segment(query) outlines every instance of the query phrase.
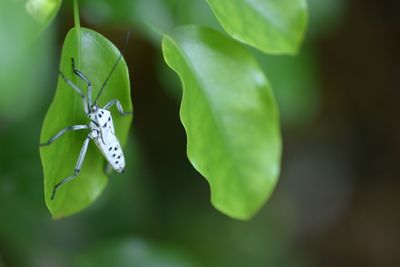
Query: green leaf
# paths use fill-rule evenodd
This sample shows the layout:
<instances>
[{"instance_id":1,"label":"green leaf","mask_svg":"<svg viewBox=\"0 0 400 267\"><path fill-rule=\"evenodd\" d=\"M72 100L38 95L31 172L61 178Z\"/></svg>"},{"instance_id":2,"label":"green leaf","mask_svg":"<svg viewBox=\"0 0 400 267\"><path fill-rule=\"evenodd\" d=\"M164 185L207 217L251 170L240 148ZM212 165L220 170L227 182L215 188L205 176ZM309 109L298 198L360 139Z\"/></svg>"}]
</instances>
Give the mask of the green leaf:
<instances>
[{"instance_id":1,"label":"green leaf","mask_svg":"<svg viewBox=\"0 0 400 267\"><path fill-rule=\"evenodd\" d=\"M232 0L228 1L224 0L206 0L224 29L228 33L234 38L240 41L255 47L260 50L266 53L279 54L296 54L303 39L307 18L307 13L306 0Z\"/></svg>"},{"instance_id":2,"label":"green leaf","mask_svg":"<svg viewBox=\"0 0 400 267\"><path fill-rule=\"evenodd\" d=\"M27 46L41 31L47 27L57 14L62 2L61 0L27 0L25 1L1 1L0 16L0 36L3 37L1 42L8 42L15 41L19 39L25 41L21 44L16 42L15 45L22 46ZM13 30L11 35L10 33L10 26Z\"/></svg>"},{"instance_id":3,"label":"green leaf","mask_svg":"<svg viewBox=\"0 0 400 267\"><path fill-rule=\"evenodd\" d=\"M260 208L269 196L277 181L280 168L281 142L277 107L268 81L251 54L238 43L214 30L198 26L188 26L178 28L163 39L163 51L166 62L180 77L184 90L180 115L187 134L188 143L187 148L188 157L193 165L210 183L211 191L211 201L216 208L232 217L240 219L248 219Z\"/></svg>"},{"instance_id":4,"label":"green leaf","mask_svg":"<svg viewBox=\"0 0 400 267\"><path fill-rule=\"evenodd\" d=\"M43 28L47 26L55 16L57 13L62 2L61 0L27 0L25 4L25 9L26 11L36 22L40 24Z\"/></svg>"},{"instance_id":5,"label":"green leaf","mask_svg":"<svg viewBox=\"0 0 400 267\"><path fill-rule=\"evenodd\" d=\"M47 67L51 56L52 38L53 38L52 31L46 31L37 38L40 32L49 24L51 20L56 14L61 1L48 1L44 0L38 1L20 1L0 0L0 58L2 67L0 67L0 100L1 98L0 112L2 117L13 118L23 118L33 112L42 98L46 89L42 82L46 80ZM48 8L44 8L48 2L53 3ZM39 14L47 14L46 18ZM18 103L19 109L14 108Z\"/></svg>"},{"instance_id":6,"label":"green leaf","mask_svg":"<svg viewBox=\"0 0 400 267\"><path fill-rule=\"evenodd\" d=\"M92 203L99 195L107 184L107 178L104 172L105 160L94 143L90 142L88 150L79 176L59 189L54 200L50 199L53 188L60 180L72 174L82 145L88 130L69 132L65 134L49 146L41 147L40 152L44 174L45 197L46 203L54 218L60 218L78 212ZM83 28L78 29L74 28L67 34L62 51L60 70L86 93L86 85L72 73L71 57L75 59L78 69L88 77L93 86L93 100L97 94L100 88L120 54L119 50L103 36L91 30ZM81 97L59 77L55 96L46 115L43 125L40 140L42 144L65 127L80 124L88 124L88 119L85 114ZM98 101L100 107L104 106L107 102L114 98L119 99L125 111L132 111L128 70L125 61L121 59L111 77ZM120 116L115 107L111 107L116 134L123 146L126 142L132 116Z\"/></svg>"}]
</instances>

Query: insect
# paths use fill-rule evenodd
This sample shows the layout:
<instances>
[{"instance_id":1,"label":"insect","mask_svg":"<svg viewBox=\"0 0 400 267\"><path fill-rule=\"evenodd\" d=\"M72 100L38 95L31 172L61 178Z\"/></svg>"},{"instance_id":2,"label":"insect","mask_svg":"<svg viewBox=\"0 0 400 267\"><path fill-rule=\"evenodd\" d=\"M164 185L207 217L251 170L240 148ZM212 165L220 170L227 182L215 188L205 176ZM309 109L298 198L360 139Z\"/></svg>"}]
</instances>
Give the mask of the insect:
<instances>
[{"instance_id":1,"label":"insect","mask_svg":"<svg viewBox=\"0 0 400 267\"><path fill-rule=\"evenodd\" d=\"M92 101L92 85L89 79L80 71L76 69L74 59L71 57L72 65L72 69L73 73L87 84L87 96L82 92L79 87L70 80L60 71L59 74L66 83L81 96L85 113L89 120L90 120L88 124L70 126L63 129L52 137L45 143L41 144L41 146L47 146L51 144L67 132L88 129L89 132L83 143L73 174L63 179L54 186L51 197L52 201L55 197L57 191L60 187L74 179L79 175L88 147L90 140L94 142L113 169L119 173L123 172L125 167L125 158L118 139L115 134L113 122L111 114L109 110L113 105L116 105L118 112L122 115L129 115L133 112L124 112L121 104L119 100L115 99L110 100L105 106L101 108L97 105L97 101L115 68L122 57L121 53L107 77L94 101Z\"/></svg>"}]
</instances>

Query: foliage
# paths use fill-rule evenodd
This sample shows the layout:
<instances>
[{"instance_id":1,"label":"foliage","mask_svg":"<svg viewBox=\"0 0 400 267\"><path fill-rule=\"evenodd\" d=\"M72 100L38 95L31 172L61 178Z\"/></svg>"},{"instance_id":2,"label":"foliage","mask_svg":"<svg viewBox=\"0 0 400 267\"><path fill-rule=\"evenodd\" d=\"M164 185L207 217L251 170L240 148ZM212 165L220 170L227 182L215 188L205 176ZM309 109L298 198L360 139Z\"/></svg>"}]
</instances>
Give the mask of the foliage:
<instances>
[{"instance_id":1,"label":"foliage","mask_svg":"<svg viewBox=\"0 0 400 267\"><path fill-rule=\"evenodd\" d=\"M207 178L210 184L212 202L216 208L227 214L240 219L247 219L260 208L276 183L279 174L280 154L281 148L278 112L268 81L250 53L243 48L240 44L209 28L196 26L185 26L177 29L163 39L163 50L166 61L180 76L184 89L181 110L181 119L187 133L188 141L188 156L194 167Z\"/></svg>"},{"instance_id":2,"label":"foliage","mask_svg":"<svg viewBox=\"0 0 400 267\"><path fill-rule=\"evenodd\" d=\"M83 141L88 134L88 130L82 130L78 132L67 133L52 144L40 149L45 179L45 196L47 205L55 218L67 216L84 208L94 201L105 187L107 180L104 171L105 160L93 143L89 147L80 174L76 179L60 189L55 200L50 199L54 187L61 179L72 175ZM72 71L71 58L77 59L76 68L86 75L92 84L93 88L92 96L94 100L101 87L120 55L118 49L104 37L93 31L83 28L73 28L67 35L63 47L60 65L60 69L66 77L82 88L87 87ZM45 143L60 130L68 126L87 124L88 119L84 112L82 98L59 76L55 97L46 115L41 134L41 143ZM119 99L125 110L132 110L128 71L125 61L121 59L111 76L98 102L99 106L103 106L112 99ZM111 111L113 115L114 125L117 136L123 145L126 141L131 121L130 116L120 116L115 107Z\"/></svg>"},{"instance_id":3,"label":"foliage","mask_svg":"<svg viewBox=\"0 0 400 267\"><path fill-rule=\"evenodd\" d=\"M278 179L281 149L278 112L270 85L251 54L244 49L241 44L210 29L198 27L184 27L164 35L163 48L165 60L179 75L184 87L184 93L181 109L181 118L188 137L188 156L192 164L210 182L212 203L219 210L232 217L240 219L248 219L258 210L270 195ZM208 3L225 30L236 39L253 46L267 53L296 53L303 36L306 18L305 0L287 1L252 1L238 0L227 2L209 0ZM41 149L45 178L45 188L46 202L54 217L58 218L79 211L95 200L105 186L106 178L101 172L101 165L105 163L100 154L91 149L88 154L84 168L76 181L67 187L54 202L48 200L53 187L61 177L67 177L73 168L74 155L78 155L83 134L76 134L65 139L56 146ZM105 41L99 42L105 38L87 36L101 36L78 29L75 34L71 31L65 40L60 68L64 72L68 67L68 58L73 57L78 58L80 70L94 80L94 87L99 89L101 79L105 76L112 63L108 50L113 51L111 43ZM48 113L43 127L41 141L48 139L62 125L83 124L83 115L77 115L77 105L80 100L78 96L67 95L66 84L59 79L56 97ZM129 93L116 93L128 91L129 87L127 71L121 71L112 78L125 84L109 83L110 95L120 96L126 105L130 107ZM125 141L129 122L116 120L117 134ZM144 20L147 26L161 32L170 31L158 24L153 25ZM55 162L56 155L63 155L70 159L66 162ZM75 25L79 24L79 14L75 12ZM114 6L123 7L124 2L117 2ZM141 7L135 0L131 7ZM69 114L59 119L53 122L64 114ZM77 11L77 4L75 0L75 11Z\"/></svg>"},{"instance_id":4,"label":"foliage","mask_svg":"<svg viewBox=\"0 0 400 267\"><path fill-rule=\"evenodd\" d=\"M255 47L267 53L278 54L295 54L299 47L303 38L306 24L306 0L282 0L278 1L270 0L266 1L260 0L233 0L228 3L223 0L206 0L214 12L224 29L233 37L238 40Z\"/></svg>"},{"instance_id":5,"label":"foliage","mask_svg":"<svg viewBox=\"0 0 400 267\"><path fill-rule=\"evenodd\" d=\"M49 13L38 10L36 16L43 15L41 20L35 20L25 9L26 2L46 4L47 0L25 1L0 1L0 56L2 60L0 71L0 145L2 149L0 169L0 266L99 266L99 261L119 262L141 260L142 266L181 262L194 265L179 249L171 261L171 246L183 247L204 266L306 266L307 256L297 246L299 231L297 217L302 211L294 204L299 196L285 190L286 180L265 208L246 223L230 219L213 210L207 202L208 192L207 184L190 164L210 181L213 205L231 217L242 219L250 218L263 205L278 179L271 174L271 184L256 189L256 194L245 194L253 184L246 180L239 188L240 176L235 173L229 181L241 190L236 192L226 185L215 189L219 176L207 175L207 170L225 171L219 161L200 170L196 162L208 161L220 147L205 143L211 137L218 138L218 132L210 130L206 134L191 127L189 114L201 115L186 102L196 97L195 93L207 92L218 93L202 83L187 86L200 73L207 85L216 82L229 84L220 88L225 97L212 99L223 109L240 93L259 93L272 102L268 106L252 94L241 96L248 104L253 101L269 112L277 112L271 86L277 99L284 127L310 122L318 106L317 50L309 40L299 56L266 55L261 49L224 31L208 2L203 0L80 0L83 21L114 41L133 27L133 38L129 44L127 62L137 61L145 64L129 65L133 78L133 86L135 106L150 112L136 113L135 130L130 132L126 148L127 172L107 183L103 171L104 158L92 143L81 174L75 181L63 187L53 202L48 198L55 182L71 174L84 138L85 132L68 133L49 147L40 150L44 165L46 203L55 218L76 214L59 221L51 220L43 200L43 177L37 145L67 125L85 122L81 100L58 76L59 68L85 91L86 85L71 73L71 54L79 63L79 69L88 75L97 90L119 52L98 33L84 28L80 29L95 40L82 55L77 57L70 32L66 37L60 61L60 40L70 25L70 1L64 1L57 22L50 23L58 10L59 4ZM338 16L326 13L339 11L335 4L339 0L309 0L314 38L325 32L323 25ZM165 60L181 76L185 93L181 113L185 129L159 115L178 119L178 113L171 112L170 106L177 108L182 93L176 73L165 65L161 43L164 38L163 52L167 51ZM266 161L266 167L275 165L278 173L280 148L279 122L252 125L248 128L261 132L264 127L276 131L275 160ZM130 105L128 90L109 86L100 102L116 97L122 101L125 109ZM230 130L229 141L238 144L244 136L251 149L257 149L261 142L249 137L250 132ZM130 118L122 118L112 110L119 137L125 139ZM241 203L230 210L224 208L227 199L215 200L214 195L222 193ZM197 58L193 52L196 46L186 47L188 41L198 43L201 50L217 56ZM239 87L255 80L243 69L258 74L262 82L260 87ZM222 149L223 159L244 168L248 164L238 161ZM185 161L184 134L187 130L189 161ZM199 97L194 106L206 107L210 103ZM255 117L243 105L247 120L239 121L244 123ZM235 108L232 114L217 113L225 118L239 117ZM191 153L198 145L208 150L199 154ZM264 184L268 177L259 173L257 177ZM148 64L161 71L148 73ZM269 151L259 150L256 154L272 156ZM93 55L102 62L94 66ZM295 182L295 188L310 187ZM44 131L38 136L45 116ZM261 135L259 140L269 140L268 135ZM84 212L76 213L89 205L93 205ZM185 24L199 24L195 26L176 27ZM253 161L261 164L264 159L258 158ZM198 36L208 36L203 43ZM158 97L146 100L147 94ZM115 72L112 80L122 76ZM56 92L48 113L46 110ZM203 118L193 122L203 124ZM227 76L231 66L233 74ZM102 196L92 203L101 192ZM285 20L284 14L278 19Z\"/></svg>"},{"instance_id":6,"label":"foliage","mask_svg":"<svg viewBox=\"0 0 400 267\"><path fill-rule=\"evenodd\" d=\"M45 78L43 72L43 68L37 68L39 61L46 62L47 57L46 54L52 52L45 49L49 42L49 38L45 35L39 35L56 15L62 0L51 0L37 1L33 0L25 1L15 1L1 0L0 5L0 55L2 67L0 69L0 96L1 102L0 109L0 113L5 114L13 118L21 118L28 115L32 106L37 107L40 98L45 94L43 89L35 90L31 90L32 86L40 88ZM14 108L17 102L20 104L18 109ZM25 80L20 78L25 76Z\"/></svg>"}]
</instances>

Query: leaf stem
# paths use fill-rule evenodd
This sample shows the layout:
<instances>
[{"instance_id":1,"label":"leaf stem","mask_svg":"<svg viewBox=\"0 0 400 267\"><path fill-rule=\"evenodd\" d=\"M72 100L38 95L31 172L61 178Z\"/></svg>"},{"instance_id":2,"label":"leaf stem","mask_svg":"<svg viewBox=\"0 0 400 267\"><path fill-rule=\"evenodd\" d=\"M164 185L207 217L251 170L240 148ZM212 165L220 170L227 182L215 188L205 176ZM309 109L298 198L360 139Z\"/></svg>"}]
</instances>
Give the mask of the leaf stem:
<instances>
[{"instance_id":1,"label":"leaf stem","mask_svg":"<svg viewBox=\"0 0 400 267\"><path fill-rule=\"evenodd\" d=\"M80 27L80 22L79 11L78 0L74 0L73 4L74 18L74 23L75 27L79 29Z\"/></svg>"},{"instance_id":2,"label":"leaf stem","mask_svg":"<svg viewBox=\"0 0 400 267\"><path fill-rule=\"evenodd\" d=\"M77 37L76 35L77 44L76 59L76 65L79 69L80 67L80 59L81 43L80 26L80 22L79 9L78 0L74 0L73 3L74 22L74 24L76 31ZM75 81L78 83L79 83L79 81Z\"/></svg>"}]
</instances>

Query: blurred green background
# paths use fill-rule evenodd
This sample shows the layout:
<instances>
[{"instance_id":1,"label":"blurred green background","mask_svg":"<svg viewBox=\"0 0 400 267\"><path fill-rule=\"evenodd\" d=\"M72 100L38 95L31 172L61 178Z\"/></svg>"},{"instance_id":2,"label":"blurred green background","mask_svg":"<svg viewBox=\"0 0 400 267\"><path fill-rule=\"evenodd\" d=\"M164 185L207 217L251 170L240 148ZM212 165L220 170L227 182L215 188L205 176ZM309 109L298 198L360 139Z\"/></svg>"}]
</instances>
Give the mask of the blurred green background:
<instances>
[{"instance_id":1,"label":"blurred green background","mask_svg":"<svg viewBox=\"0 0 400 267\"><path fill-rule=\"evenodd\" d=\"M0 267L133 266L145 267L184 266L228 267L301 266L400 266L400 202L398 161L400 153L399 91L400 3L395 1L351 0L308 0L310 21L306 40L298 57L266 56L254 50L255 55L272 83L281 111L284 148L281 179L271 199L253 219L247 222L236 221L217 212L209 202L209 190L206 181L192 167L186 157L186 137L179 120L180 85L177 77L164 63L160 49L160 36L154 29L168 30L177 25L195 23L221 28L203 0L81 0L81 24L100 32L121 48L127 31L134 29L125 57L130 69L135 117L127 148L127 172L122 175L113 175L105 192L95 204L80 214L58 221L52 220L43 200L43 179L38 149L39 136L42 122L55 90L61 46L66 33L73 24L71 2L65 1L54 21L39 36L30 22L19 18L17 12L3 12L6 1L0 2L0 163ZM26 35L37 35L27 44Z\"/></svg>"}]
</instances>

